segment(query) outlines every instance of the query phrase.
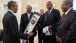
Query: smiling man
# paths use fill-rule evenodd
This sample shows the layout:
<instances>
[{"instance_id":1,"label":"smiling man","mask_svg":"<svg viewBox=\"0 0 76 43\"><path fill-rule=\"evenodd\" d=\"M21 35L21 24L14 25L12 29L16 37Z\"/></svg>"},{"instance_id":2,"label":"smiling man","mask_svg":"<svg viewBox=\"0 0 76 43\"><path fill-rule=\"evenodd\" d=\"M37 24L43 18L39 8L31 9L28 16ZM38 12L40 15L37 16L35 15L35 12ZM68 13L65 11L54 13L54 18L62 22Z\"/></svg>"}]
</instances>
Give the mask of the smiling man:
<instances>
[{"instance_id":1,"label":"smiling man","mask_svg":"<svg viewBox=\"0 0 76 43\"><path fill-rule=\"evenodd\" d=\"M27 39L29 37L27 36L32 36L34 34L31 32L27 33L29 34L20 33L18 30L18 25L16 17L14 14L15 13L17 13L18 7L17 3L14 1L9 1L7 5L9 9L9 10L4 16L2 21L3 23L4 35L3 39L3 43L20 43L20 38L23 39Z\"/></svg>"},{"instance_id":2,"label":"smiling man","mask_svg":"<svg viewBox=\"0 0 76 43\"><path fill-rule=\"evenodd\" d=\"M64 0L61 7L63 12L64 12L59 22L58 27L56 39L58 43L76 43L75 41L76 33L76 11L74 9L73 11L73 7L72 9L73 5L72 1L68 0Z\"/></svg>"}]
</instances>

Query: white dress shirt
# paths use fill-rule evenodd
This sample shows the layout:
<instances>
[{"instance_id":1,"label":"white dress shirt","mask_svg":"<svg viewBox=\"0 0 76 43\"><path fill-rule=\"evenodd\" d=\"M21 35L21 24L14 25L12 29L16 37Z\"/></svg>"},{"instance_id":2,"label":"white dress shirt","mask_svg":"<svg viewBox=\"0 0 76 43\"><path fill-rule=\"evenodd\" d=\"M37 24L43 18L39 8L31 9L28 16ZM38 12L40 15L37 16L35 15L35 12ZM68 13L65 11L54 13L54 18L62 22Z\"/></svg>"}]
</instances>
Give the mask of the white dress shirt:
<instances>
[{"instance_id":1,"label":"white dress shirt","mask_svg":"<svg viewBox=\"0 0 76 43\"><path fill-rule=\"evenodd\" d=\"M11 13L16 14L11 10L8 11L13 12Z\"/></svg>"},{"instance_id":2,"label":"white dress shirt","mask_svg":"<svg viewBox=\"0 0 76 43\"><path fill-rule=\"evenodd\" d=\"M54 8L52 7L50 10L50 14Z\"/></svg>"},{"instance_id":3,"label":"white dress shirt","mask_svg":"<svg viewBox=\"0 0 76 43\"><path fill-rule=\"evenodd\" d=\"M73 8L69 8L71 9L67 10L67 12L65 12L65 15L69 14L67 13Z\"/></svg>"},{"instance_id":4,"label":"white dress shirt","mask_svg":"<svg viewBox=\"0 0 76 43\"><path fill-rule=\"evenodd\" d=\"M27 13L28 17L29 20L30 18L31 13Z\"/></svg>"},{"instance_id":5,"label":"white dress shirt","mask_svg":"<svg viewBox=\"0 0 76 43\"><path fill-rule=\"evenodd\" d=\"M8 10L13 13L14 17L15 15L17 19L17 14L15 13L11 10Z\"/></svg>"}]
</instances>

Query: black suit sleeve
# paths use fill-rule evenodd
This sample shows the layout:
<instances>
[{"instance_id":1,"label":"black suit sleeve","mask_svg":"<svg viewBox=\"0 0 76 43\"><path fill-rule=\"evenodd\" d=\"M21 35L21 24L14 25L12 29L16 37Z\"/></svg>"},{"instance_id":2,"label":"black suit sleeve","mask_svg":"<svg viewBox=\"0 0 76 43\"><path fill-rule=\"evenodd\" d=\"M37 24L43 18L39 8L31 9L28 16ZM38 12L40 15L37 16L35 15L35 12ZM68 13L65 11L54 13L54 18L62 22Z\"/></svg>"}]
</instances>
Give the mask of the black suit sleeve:
<instances>
[{"instance_id":1,"label":"black suit sleeve","mask_svg":"<svg viewBox=\"0 0 76 43\"><path fill-rule=\"evenodd\" d=\"M10 17L9 22L9 29L13 37L25 39L27 39L28 35L29 34L24 34L19 32L18 29L18 25L17 20L15 16L11 16L13 17Z\"/></svg>"},{"instance_id":2,"label":"black suit sleeve","mask_svg":"<svg viewBox=\"0 0 76 43\"><path fill-rule=\"evenodd\" d=\"M23 15L21 15L20 26L20 32L24 33L24 28L25 28L23 20Z\"/></svg>"},{"instance_id":3,"label":"black suit sleeve","mask_svg":"<svg viewBox=\"0 0 76 43\"><path fill-rule=\"evenodd\" d=\"M55 22L52 26L54 27L57 26L59 21L61 17L59 10L57 10L55 14L56 24Z\"/></svg>"},{"instance_id":4,"label":"black suit sleeve","mask_svg":"<svg viewBox=\"0 0 76 43\"><path fill-rule=\"evenodd\" d=\"M62 43L68 43L68 42L73 40L74 38L75 40L76 34L76 18L72 20L71 21L69 25L69 27L70 27L67 33L66 32L66 36L65 34L62 38L61 36Z\"/></svg>"}]
</instances>

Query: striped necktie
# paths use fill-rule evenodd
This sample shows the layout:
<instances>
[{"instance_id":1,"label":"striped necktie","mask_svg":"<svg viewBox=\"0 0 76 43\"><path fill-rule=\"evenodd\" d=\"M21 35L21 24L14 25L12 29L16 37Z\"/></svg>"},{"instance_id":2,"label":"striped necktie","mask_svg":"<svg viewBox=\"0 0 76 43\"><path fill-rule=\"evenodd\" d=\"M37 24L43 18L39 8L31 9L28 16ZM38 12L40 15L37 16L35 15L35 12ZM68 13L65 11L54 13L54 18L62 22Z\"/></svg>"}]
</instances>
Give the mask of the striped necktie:
<instances>
[{"instance_id":1,"label":"striped necktie","mask_svg":"<svg viewBox=\"0 0 76 43\"><path fill-rule=\"evenodd\" d=\"M65 13L64 13L61 18L60 21L61 23L63 21L66 15Z\"/></svg>"}]
</instances>

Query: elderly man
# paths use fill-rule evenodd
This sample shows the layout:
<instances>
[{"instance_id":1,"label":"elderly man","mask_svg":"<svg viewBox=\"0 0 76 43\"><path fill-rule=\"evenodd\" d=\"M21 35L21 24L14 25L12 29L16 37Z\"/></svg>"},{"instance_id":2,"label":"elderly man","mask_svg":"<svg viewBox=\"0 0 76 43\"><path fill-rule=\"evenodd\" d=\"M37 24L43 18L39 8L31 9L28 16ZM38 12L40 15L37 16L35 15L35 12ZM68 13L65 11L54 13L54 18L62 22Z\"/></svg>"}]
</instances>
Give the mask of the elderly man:
<instances>
[{"instance_id":1,"label":"elderly man","mask_svg":"<svg viewBox=\"0 0 76 43\"><path fill-rule=\"evenodd\" d=\"M75 41L76 33L76 11L74 10L73 10L72 6L73 8L73 4L71 0L64 0L61 7L63 12L64 12L59 22L58 27L56 39L58 43L76 43Z\"/></svg>"}]
</instances>

